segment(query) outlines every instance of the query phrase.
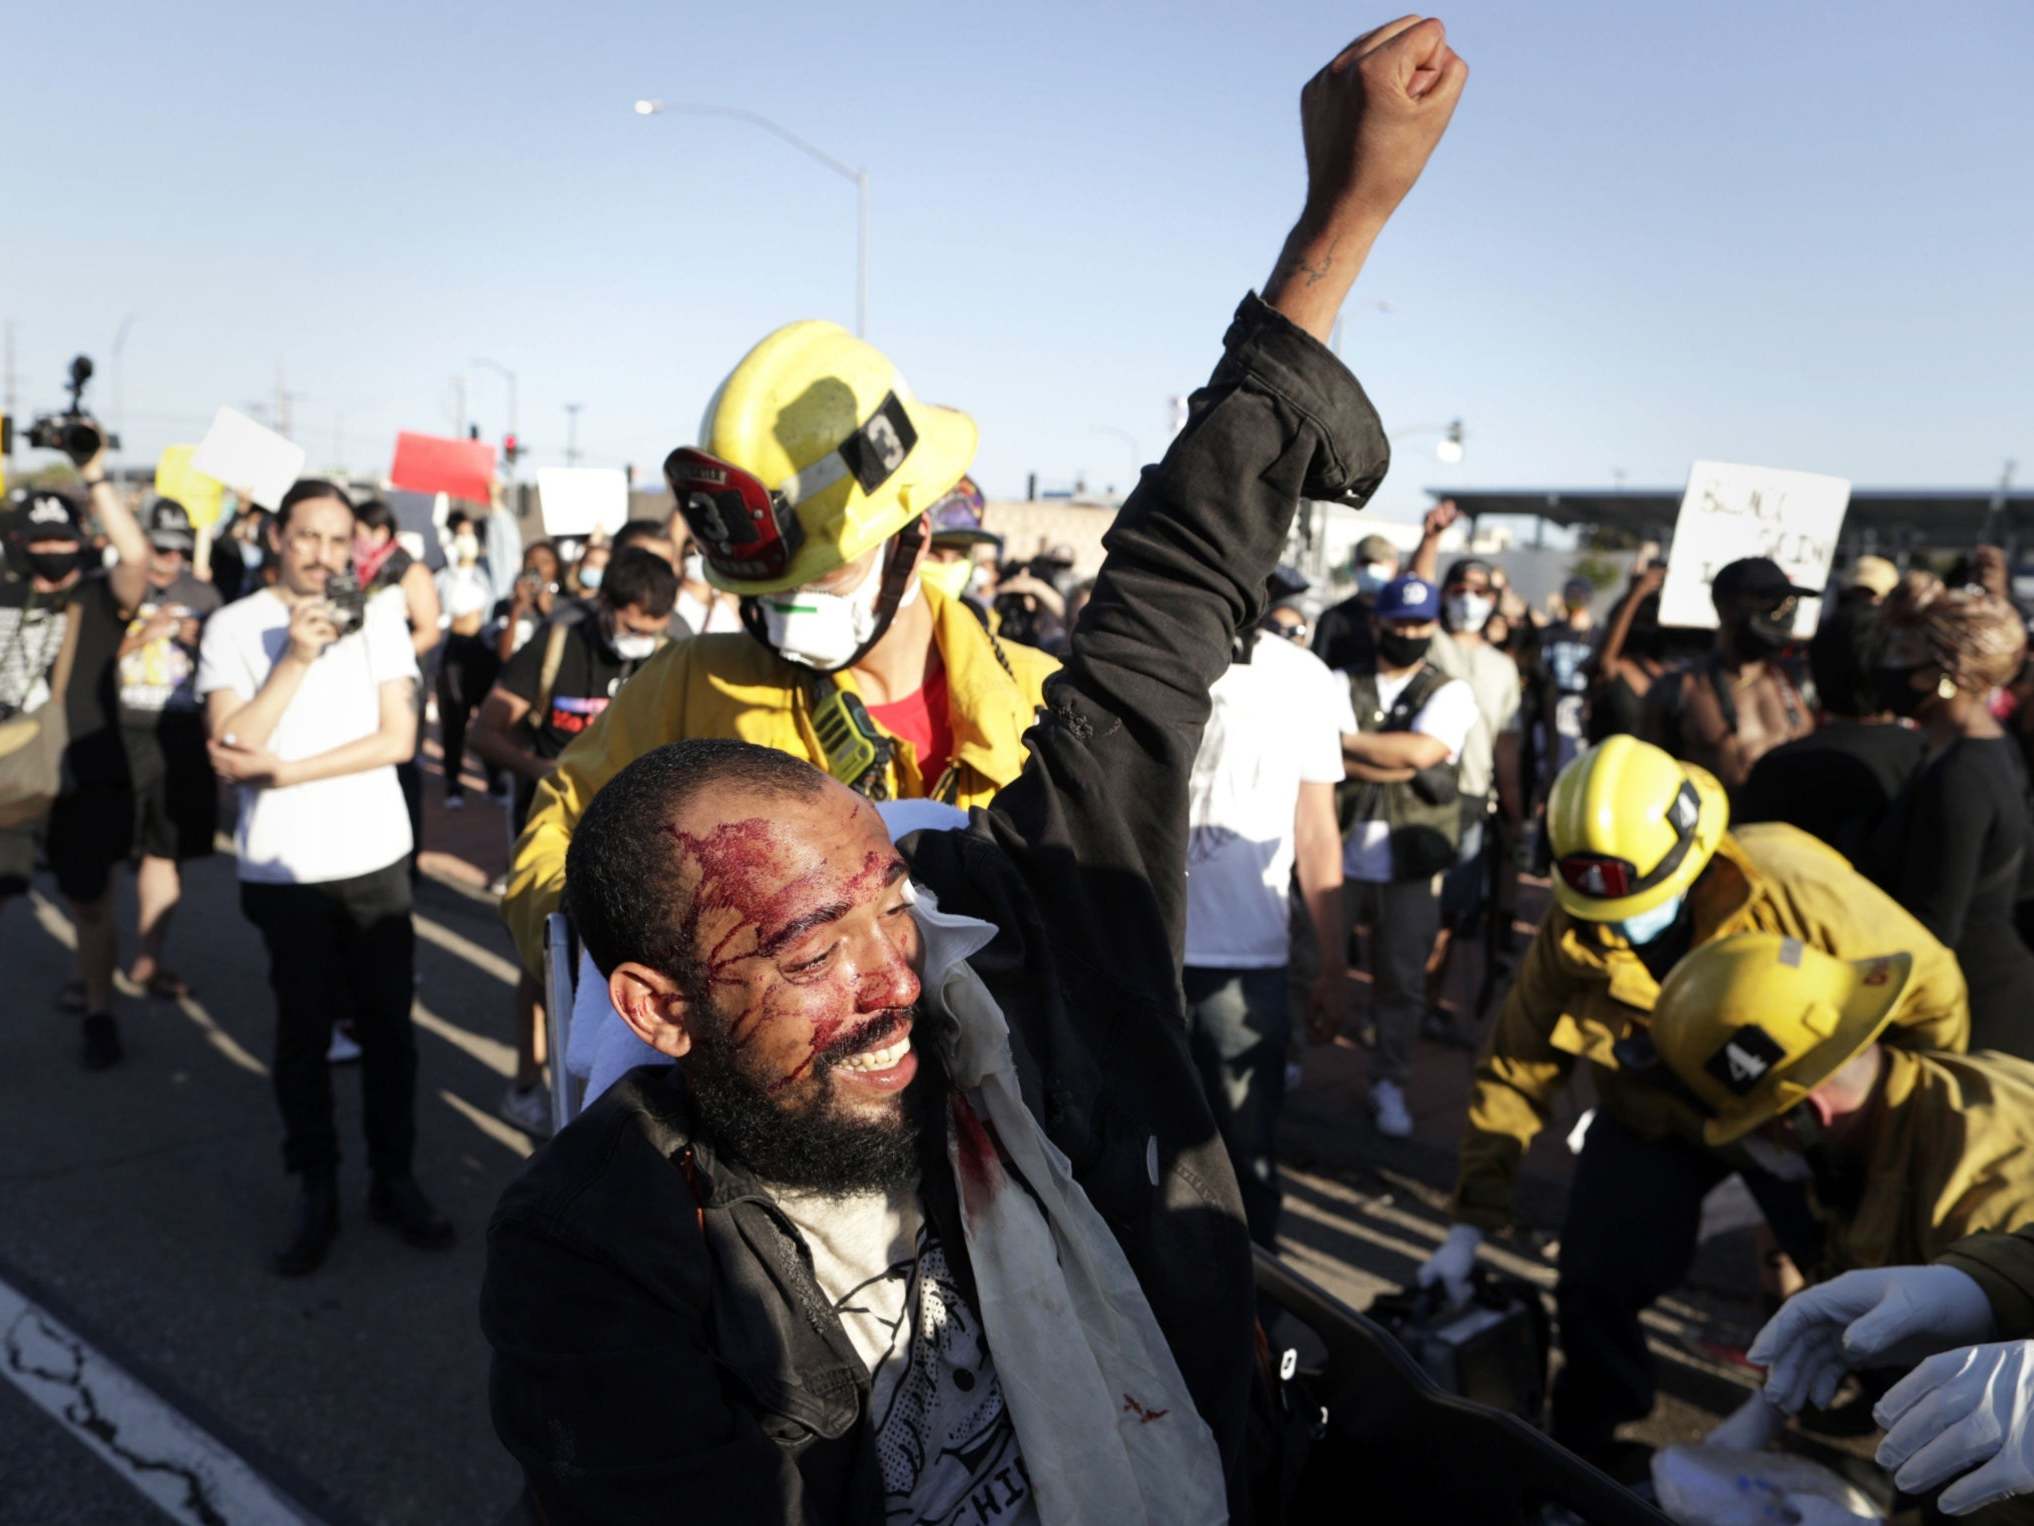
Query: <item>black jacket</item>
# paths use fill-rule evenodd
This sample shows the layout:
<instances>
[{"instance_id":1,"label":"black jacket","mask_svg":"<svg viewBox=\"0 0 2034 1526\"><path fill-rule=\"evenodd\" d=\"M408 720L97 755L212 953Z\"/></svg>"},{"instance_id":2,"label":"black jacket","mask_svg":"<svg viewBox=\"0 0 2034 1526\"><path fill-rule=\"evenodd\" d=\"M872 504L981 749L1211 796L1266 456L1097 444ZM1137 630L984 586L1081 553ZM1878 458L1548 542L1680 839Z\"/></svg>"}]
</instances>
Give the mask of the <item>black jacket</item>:
<instances>
[{"instance_id":1,"label":"black jacket","mask_svg":"<svg viewBox=\"0 0 2034 1526\"><path fill-rule=\"evenodd\" d=\"M948 909L994 923L1000 936L970 961L1008 1017L1024 1096L1127 1254L1224 1459L1235 1520L1248 1518L1242 1449L1253 1374L1251 1251L1235 1181L1187 1050L1180 989L1190 768L1236 633L1255 624L1299 497L1362 503L1382 479L1389 454L1374 409L1333 354L1252 296L1238 309L1221 361L1163 462L1147 472L1105 539L1108 555L1067 665L1049 684L1025 769L965 831L920 834L903 843L914 874ZM635 1071L537 1155L504 1197L491 1225L481 1321L493 1349L492 1415L547 1520L557 1522L880 1521L882 1485L867 1420L869 1377L813 1279L804 1244L757 1184L693 1137L681 1068ZM928 1213L951 1257L965 1246L943 1151L929 1151L923 1189Z\"/></svg>"}]
</instances>

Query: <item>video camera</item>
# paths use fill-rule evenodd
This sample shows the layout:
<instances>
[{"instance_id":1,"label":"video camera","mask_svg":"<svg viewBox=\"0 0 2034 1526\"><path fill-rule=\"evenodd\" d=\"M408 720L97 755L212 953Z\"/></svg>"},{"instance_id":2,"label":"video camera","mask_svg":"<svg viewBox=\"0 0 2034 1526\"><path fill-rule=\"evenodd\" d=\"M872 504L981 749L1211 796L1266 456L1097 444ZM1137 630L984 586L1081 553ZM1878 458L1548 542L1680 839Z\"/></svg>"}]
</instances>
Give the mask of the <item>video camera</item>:
<instances>
[{"instance_id":1,"label":"video camera","mask_svg":"<svg viewBox=\"0 0 2034 1526\"><path fill-rule=\"evenodd\" d=\"M84 389L94 373L93 362L83 354L74 357L69 370L70 408L63 413L45 415L34 419L27 433L28 444L33 448L59 450L79 464L89 461L102 447L118 450L121 442L83 410L82 401Z\"/></svg>"}]
</instances>

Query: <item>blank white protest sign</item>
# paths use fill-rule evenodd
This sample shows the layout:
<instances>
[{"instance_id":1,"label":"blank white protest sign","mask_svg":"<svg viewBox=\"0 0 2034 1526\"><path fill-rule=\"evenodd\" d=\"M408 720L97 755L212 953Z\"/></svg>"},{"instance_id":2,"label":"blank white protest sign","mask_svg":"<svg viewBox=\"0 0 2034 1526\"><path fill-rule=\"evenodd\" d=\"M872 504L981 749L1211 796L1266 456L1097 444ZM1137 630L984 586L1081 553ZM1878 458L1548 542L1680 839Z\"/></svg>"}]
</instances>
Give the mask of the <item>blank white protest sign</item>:
<instances>
[{"instance_id":1,"label":"blank white protest sign","mask_svg":"<svg viewBox=\"0 0 2034 1526\"><path fill-rule=\"evenodd\" d=\"M274 511L291 485L302 475L308 452L303 448L230 406L220 406L213 423L191 459L191 467L237 490L248 492L259 506Z\"/></svg>"},{"instance_id":2,"label":"blank white protest sign","mask_svg":"<svg viewBox=\"0 0 2034 1526\"><path fill-rule=\"evenodd\" d=\"M600 532L612 535L628 518L628 483L624 470L613 468L540 468L537 472L542 521L546 534L553 537L580 537Z\"/></svg>"}]
</instances>

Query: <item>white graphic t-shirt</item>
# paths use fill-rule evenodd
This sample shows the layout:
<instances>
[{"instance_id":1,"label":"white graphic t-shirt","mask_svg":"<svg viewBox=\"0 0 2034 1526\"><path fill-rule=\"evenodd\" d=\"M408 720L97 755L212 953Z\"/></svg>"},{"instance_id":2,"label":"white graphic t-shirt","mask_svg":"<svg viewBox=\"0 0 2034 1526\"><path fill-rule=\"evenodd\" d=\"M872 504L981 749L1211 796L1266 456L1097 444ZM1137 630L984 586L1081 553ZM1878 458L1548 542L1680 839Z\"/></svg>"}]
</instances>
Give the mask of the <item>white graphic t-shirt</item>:
<instances>
[{"instance_id":1,"label":"white graphic t-shirt","mask_svg":"<svg viewBox=\"0 0 2034 1526\"><path fill-rule=\"evenodd\" d=\"M800 1231L812 1253L815 1275L872 1375L872 1414L886 1495L886 1520L899 1526L1038 1526L1034 1495L979 1319L952 1274L943 1245L925 1220L915 1189L837 1198L775 1190L776 1203Z\"/></svg>"}]
</instances>

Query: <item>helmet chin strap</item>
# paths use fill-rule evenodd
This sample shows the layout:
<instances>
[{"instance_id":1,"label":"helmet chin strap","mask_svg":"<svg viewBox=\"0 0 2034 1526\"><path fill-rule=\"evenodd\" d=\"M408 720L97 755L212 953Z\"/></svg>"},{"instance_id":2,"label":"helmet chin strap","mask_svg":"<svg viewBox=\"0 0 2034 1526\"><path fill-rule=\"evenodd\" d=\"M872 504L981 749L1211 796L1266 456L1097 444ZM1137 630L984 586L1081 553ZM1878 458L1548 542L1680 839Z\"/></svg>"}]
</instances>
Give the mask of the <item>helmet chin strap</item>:
<instances>
[{"instance_id":1,"label":"helmet chin strap","mask_svg":"<svg viewBox=\"0 0 2034 1526\"><path fill-rule=\"evenodd\" d=\"M853 668L884 639L901 605L915 568L919 552L927 540L924 515L911 520L894 538L884 563L876 607L876 624L870 637L844 662L832 668L809 670L829 674ZM740 602L739 611L744 627L753 638L769 647L767 631L758 600L745 596Z\"/></svg>"}]
</instances>

